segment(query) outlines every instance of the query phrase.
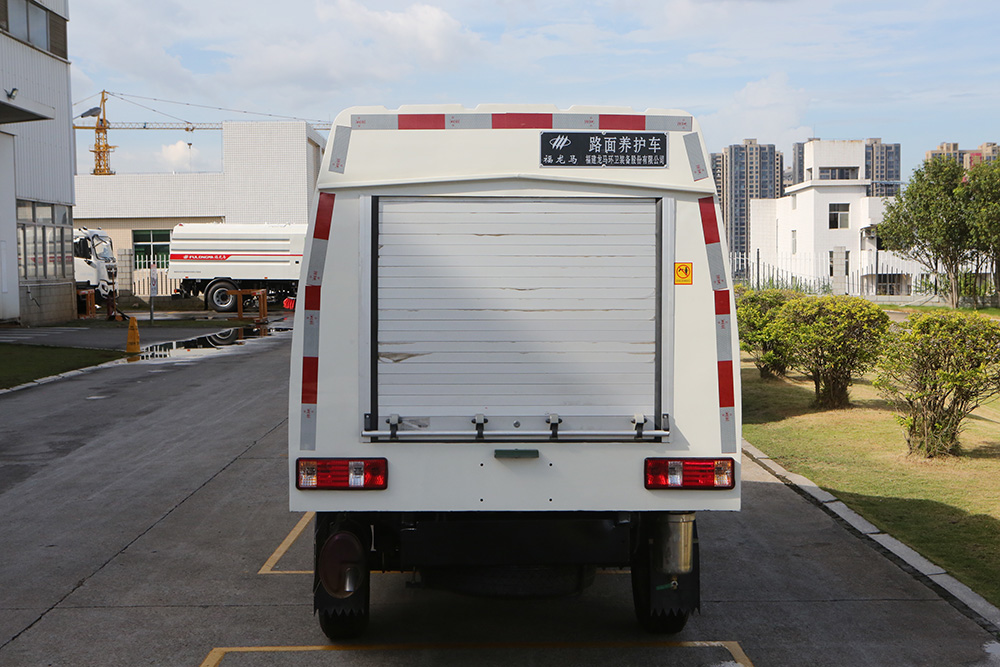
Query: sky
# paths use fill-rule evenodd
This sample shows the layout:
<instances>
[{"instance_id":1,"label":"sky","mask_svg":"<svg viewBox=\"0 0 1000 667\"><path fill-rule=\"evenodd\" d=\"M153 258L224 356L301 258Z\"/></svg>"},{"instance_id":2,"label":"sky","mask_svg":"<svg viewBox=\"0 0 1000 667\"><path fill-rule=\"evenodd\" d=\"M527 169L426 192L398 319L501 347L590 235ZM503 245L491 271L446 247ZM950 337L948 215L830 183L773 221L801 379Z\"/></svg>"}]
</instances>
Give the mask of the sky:
<instances>
[{"instance_id":1,"label":"sky","mask_svg":"<svg viewBox=\"0 0 1000 667\"><path fill-rule=\"evenodd\" d=\"M929 150L948 140L968 149L1000 138L1000 5L994 0L493 0L281 0L162 0L152 3L129 0L71 0L68 39L75 116L97 104L101 89L119 94L107 102L108 121L201 122L295 118L331 122L341 110L355 105L458 104L471 108L483 103L585 104L684 110L698 118L710 152L750 137L777 146L790 167L792 143L810 138L859 139L874 137L901 145L904 182ZM221 132L110 130L111 166L117 173L221 171ZM77 173L89 173L93 166L91 131L77 131Z\"/></svg>"}]
</instances>

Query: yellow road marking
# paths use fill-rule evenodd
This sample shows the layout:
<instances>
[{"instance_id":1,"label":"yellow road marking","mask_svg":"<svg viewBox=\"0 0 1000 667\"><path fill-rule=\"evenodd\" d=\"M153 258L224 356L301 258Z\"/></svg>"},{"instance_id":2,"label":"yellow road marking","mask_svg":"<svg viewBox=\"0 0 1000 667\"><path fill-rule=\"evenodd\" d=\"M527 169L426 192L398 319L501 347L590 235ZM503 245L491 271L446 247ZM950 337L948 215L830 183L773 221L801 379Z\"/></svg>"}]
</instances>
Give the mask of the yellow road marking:
<instances>
[{"instance_id":1,"label":"yellow road marking","mask_svg":"<svg viewBox=\"0 0 1000 667\"><path fill-rule=\"evenodd\" d=\"M311 570L306 571L296 570L275 570L274 568L291 546L302 533L315 516L315 512L306 512L300 520L292 530L286 537L258 572L258 574L312 574Z\"/></svg>"},{"instance_id":2,"label":"yellow road marking","mask_svg":"<svg viewBox=\"0 0 1000 667\"><path fill-rule=\"evenodd\" d=\"M218 667L227 654L236 653L326 652L369 651L401 651L455 649L486 649L593 648L648 648L652 647L675 648L725 648L736 662L743 667L754 666L737 641L695 641L679 642L651 641L649 642L578 642L472 643L440 644L411 644L359 646L355 645L335 646L331 645L313 646L216 647L212 649L200 667Z\"/></svg>"}]
</instances>

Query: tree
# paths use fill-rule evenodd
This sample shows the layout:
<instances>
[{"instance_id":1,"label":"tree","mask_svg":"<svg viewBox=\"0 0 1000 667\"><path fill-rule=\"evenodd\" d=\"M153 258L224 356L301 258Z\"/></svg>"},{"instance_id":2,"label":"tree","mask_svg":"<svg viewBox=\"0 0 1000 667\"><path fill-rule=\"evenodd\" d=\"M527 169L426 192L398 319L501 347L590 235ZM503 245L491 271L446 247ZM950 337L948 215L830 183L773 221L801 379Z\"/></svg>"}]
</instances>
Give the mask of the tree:
<instances>
[{"instance_id":1,"label":"tree","mask_svg":"<svg viewBox=\"0 0 1000 667\"><path fill-rule=\"evenodd\" d=\"M801 293L788 290L766 289L768 290L746 290L738 293L736 305L740 343L741 349L750 354L762 378L767 378L784 376L788 367L788 355L786 347L781 340L775 338L773 330L770 326L781 306L791 299L803 296Z\"/></svg>"},{"instance_id":2,"label":"tree","mask_svg":"<svg viewBox=\"0 0 1000 667\"><path fill-rule=\"evenodd\" d=\"M800 370L814 382L816 406L827 408L843 408L849 405L849 388L853 376L862 374L871 368L879 356L881 343L888 326L888 317L884 311L862 298L845 296L825 296L792 299L780 307L771 326L771 334L787 345L789 365Z\"/></svg>"},{"instance_id":3,"label":"tree","mask_svg":"<svg viewBox=\"0 0 1000 667\"><path fill-rule=\"evenodd\" d=\"M892 200L887 202L885 215L877 230L884 247L920 263L930 273L938 273L940 267L946 274L949 289L948 303L953 308L958 306L961 267L975 255L973 230L968 217L968 191L961 187L965 172L962 166L953 160L936 158L925 162L916 170L904 189Z\"/></svg>"},{"instance_id":4,"label":"tree","mask_svg":"<svg viewBox=\"0 0 1000 667\"><path fill-rule=\"evenodd\" d=\"M890 335L879 363L875 385L901 414L899 420L906 430L906 439L910 452L932 457L959 453L959 438L963 420L985 400L1000 393L1000 324L977 313L948 312L913 314Z\"/></svg>"},{"instance_id":5,"label":"tree","mask_svg":"<svg viewBox=\"0 0 1000 667\"><path fill-rule=\"evenodd\" d=\"M975 245L988 261L992 269L995 296L1000 300L1000 161L979 163L969 171L963 185L963 193L968 199L970 217Z\"/></svg>"}]
</instances>

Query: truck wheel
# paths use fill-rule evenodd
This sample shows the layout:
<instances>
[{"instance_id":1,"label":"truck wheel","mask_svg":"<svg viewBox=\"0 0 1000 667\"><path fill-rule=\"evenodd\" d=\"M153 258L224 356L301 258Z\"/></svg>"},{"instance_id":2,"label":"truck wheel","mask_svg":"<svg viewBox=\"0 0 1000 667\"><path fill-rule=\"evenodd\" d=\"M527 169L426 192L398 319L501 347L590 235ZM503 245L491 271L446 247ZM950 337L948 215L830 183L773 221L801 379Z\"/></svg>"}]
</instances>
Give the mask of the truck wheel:
<instances>
[{"instance_id":1,"label":"truck wheel","mask_svg":"<svg viewBox=\"0 0 1000 667\"><path fill-rule=\"evenodd\" d=\"M232 290L236 288L231 282L225 281L221 281L216 283L211 287L206 295L206 302L209 307L218 312L234 312L237 308L237 296L228 294L226 290Z\"/></svg>"}]
</instances>

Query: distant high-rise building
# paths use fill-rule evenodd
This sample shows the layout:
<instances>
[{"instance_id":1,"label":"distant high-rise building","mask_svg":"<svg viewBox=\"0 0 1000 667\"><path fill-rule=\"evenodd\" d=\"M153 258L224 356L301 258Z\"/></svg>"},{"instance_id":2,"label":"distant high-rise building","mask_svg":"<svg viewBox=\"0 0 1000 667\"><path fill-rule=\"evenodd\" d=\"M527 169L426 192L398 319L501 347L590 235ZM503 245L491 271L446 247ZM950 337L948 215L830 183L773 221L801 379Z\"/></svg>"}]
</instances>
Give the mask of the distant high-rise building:
<instances>
[{"instance_id":1,"label":"distant high-rise building","mask_svg":"<svg viewBox=\"0 0 1000 667\"><path fill-rule=\"evenodd\" d=\"M730 249L734 253L745 253L749 251L749 203L751 199L772 199L782 196L783 154L772 144L758 144L756 139L745 139L742 144L735 144L724 148L722 154L712 154L712 165Z\"/></svg>"},{"instance_id":2,"label":"distant high-rise building","mask_svg":"<svg viewBox=\"0 0 1000 667\"><path fill-rule=\"evenodd\" d=\"M871 138L866 140L865 147L865 178L869 180L868 191L868 197L894 197L900 191L901 165L901 149L900 144L883 144L880 138Z\"/></svg>"},{"instance_id":3,"label":"distant high-rise building","mask_svg":"<svg viewBox=\"0 0 1000 667\"><path fill-rule=\"evenodd\" d=\"M942 142L937 149L926 151L925 161L938 157L953 159L961 164L965 169L969 169L983 162L992 162L1000 158L1000 146L992 142L983 143L976 149L960 149L958 143Z\"/></svg>"},{"instance_id":4,"label":"distant high-rise building","mask_svg":"<svg viewBox=\"0 0 1000 667\"><path fill-rule=\"evenodd\" d=\"M711 153L711 167L716 189L717 200L721 206L723 191L723 155L720 153Z\"/></svg>"},{"instance_id":5,"label":"distant high-rise building","mask_svg":"<svg viewBox=\"0 0 1000 667\"><path fill-rule=\"evenodd\" d=\"M796 184L801 183L805 180L804 175L804 166L805 160L804 151L805 143L818 140L818 138L811 138L804 142L797 142L793 144L792 153L791 184Z\"/></svg>"}]
</instances>

